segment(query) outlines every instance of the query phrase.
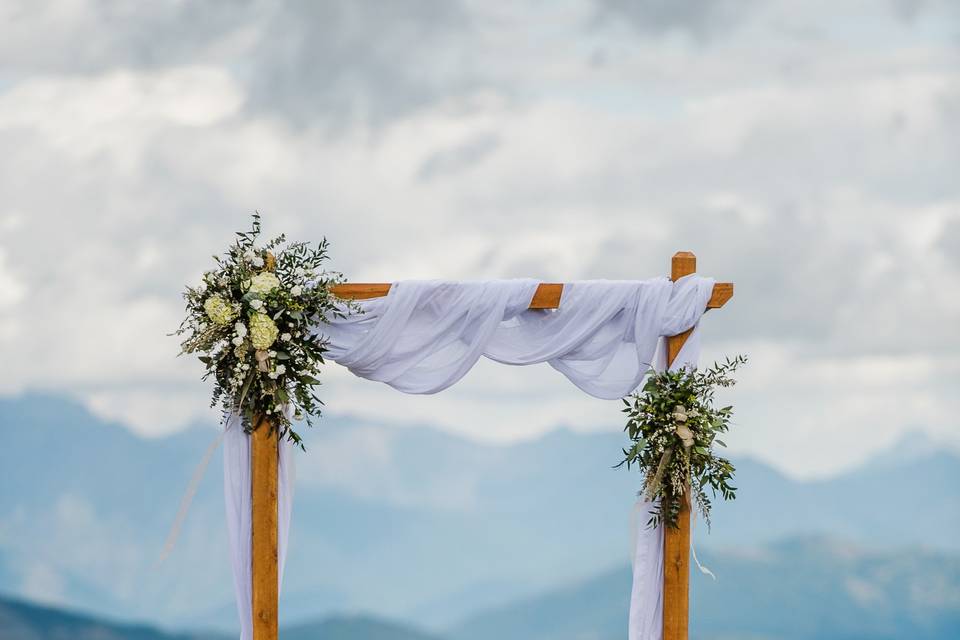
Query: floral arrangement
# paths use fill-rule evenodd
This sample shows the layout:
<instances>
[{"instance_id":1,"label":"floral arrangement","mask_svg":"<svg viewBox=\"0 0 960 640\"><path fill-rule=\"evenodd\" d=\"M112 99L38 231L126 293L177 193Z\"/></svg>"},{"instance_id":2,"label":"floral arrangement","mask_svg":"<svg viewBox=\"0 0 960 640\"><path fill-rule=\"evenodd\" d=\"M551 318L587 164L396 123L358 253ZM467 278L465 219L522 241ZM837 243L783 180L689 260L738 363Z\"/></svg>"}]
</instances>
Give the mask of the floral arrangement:
<instances>
[{"instance_id":1,"label":"floral arrangement","mask_svg":"<svg viewBox=\"0 0 960 640\"><path fill-rule=\"evenodd\" d=\"M645 477L642 494L647 500L656 503L647 526L655 527L662 523L675 528L684 497L689 487L692 500L709 526L711 505L706 489L710 488L714 497L718 493L726 500L734 500L736 489L731 483L735 469L729 460L714 454L713 445L726 446L717 436L728 431L732 407L715 408L713 391L718 387L730 387L736 383L731 374L748 359L738 356L703 371L687 369L651 373L641 391L623 399L628 420L624 430L633 444L627 449L623 449L624 458L619 465L637 465Z\"/></svg>"},{"instance_id":2,"label":"floral arrangement","mask_svg":"<svg viewBox=\"0 0 960 640\"><path fill-rule=\"evenodd\" d=\"M291 407L294 419L312 424L311 417L318 416L322 402L315 392L326 346L325 340L311 330L311 326L333 317L341 317L355 307L331 294L331 287L343 281L342 274L323 270L329 245L325 239L314 248L303 242L286 244L283 234L261 246L257 245L261 229L260 215L254 213L251 231L237 233L236 241L223 256L213 256L217 267L205 272L200 286L187 288L184 294L187 316L174 335L184 336L180 354L200 353L199 359L206 367L205 379L212 377L215 382L211 406L220 405L226 416L234 411L240 415L244 429L249 433L265 418L270 427L302 447L301 437L294 429L287 407Z\"/></svg>"}]
</instances>

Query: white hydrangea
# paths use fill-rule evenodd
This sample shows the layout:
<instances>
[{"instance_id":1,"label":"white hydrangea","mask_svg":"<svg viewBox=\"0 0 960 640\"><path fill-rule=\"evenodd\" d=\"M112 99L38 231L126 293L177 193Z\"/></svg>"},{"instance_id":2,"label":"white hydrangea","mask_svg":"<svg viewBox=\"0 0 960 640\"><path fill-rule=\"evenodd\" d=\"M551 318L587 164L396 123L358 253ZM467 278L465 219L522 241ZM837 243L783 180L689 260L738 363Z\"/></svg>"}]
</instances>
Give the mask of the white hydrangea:
<instances>
[{"instance_id":1,"label":"white hydrangea","mask_svg":"<svg viewBox=\"0 0 960 640\"><path fill-rule=\"evenodd\" d=\"M236 313L231 304L219 295L213 295L205 301L203 306L208 317L217 325L226 325L236 317Z\"/></svg>"},{"instance_id":2,"label":"white hydrangea","mask_svg":"<svg viewBox=\"0 0 960 640\"><path fill-rule=\"evenodd\" d=\"M250 279L248 291L259 294L266 294L280 286L280 282L277 276L269 271L265 271L254 276Z\"/></svg>"}]
</instances>

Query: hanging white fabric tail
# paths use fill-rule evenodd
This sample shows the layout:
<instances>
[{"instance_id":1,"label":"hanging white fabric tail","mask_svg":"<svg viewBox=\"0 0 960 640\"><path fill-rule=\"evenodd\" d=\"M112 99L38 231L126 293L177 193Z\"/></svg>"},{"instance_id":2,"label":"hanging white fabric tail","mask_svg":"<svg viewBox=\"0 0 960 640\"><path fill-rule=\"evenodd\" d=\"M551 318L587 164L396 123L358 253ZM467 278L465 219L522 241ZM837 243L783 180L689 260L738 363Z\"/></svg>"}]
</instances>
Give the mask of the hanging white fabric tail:
<instances>
[{"instance_id":1,"label":"hanging white fabric tail","mask_svg":"<svg viewBox=\"0 0 960 640\"><path fill-rule=\"evenodd\" d=\"M241 640L252 640L251 508L250 457L250 436L243 431L238 416L234 415L229 418L224 440L224 485L227 527L237 606L240 618ZM295 474L293 448L289 440L282 439L279 444L278 485L278 580L282 583L288 543Z\"/></svg>"},{"instance_id":2,"label":"hanging white fabric tail","mask_svg":"<svg viewBox=\"0 0 960 640\"><path fill-rule=\"evenodd\" d=\"M628 629L629 640L660 640L662 636L663 598L663 531L661 526L651 528L640 524L639 518L648 515L655 503L648 502L641 496L636 501L633 514L637 526L633 527L633 535L636 541L632 557L633 563L633 578L630 602Z\"/></svg>"}]
</instances>

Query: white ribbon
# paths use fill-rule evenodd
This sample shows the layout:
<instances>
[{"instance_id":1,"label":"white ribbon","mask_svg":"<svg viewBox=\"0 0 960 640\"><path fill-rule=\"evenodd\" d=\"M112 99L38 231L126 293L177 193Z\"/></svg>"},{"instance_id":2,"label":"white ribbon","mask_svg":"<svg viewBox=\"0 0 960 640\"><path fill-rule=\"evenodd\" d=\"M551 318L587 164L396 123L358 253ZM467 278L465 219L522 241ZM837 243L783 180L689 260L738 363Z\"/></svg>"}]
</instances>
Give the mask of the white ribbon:
<instances>
[{"instance_id":1,"label":"white ribbon","mask_svg":"<svg viewBox=\"0 0 960 640\"><path fill-rule=\"evenodd\" d=\"M630 549L631 561L631 565L635 570L637 555L637 544L639 536L639 514L644 506L652 505L655 503L647 502L643 497L643 492L640 492L631 512L630 523L630 537L631 545ZM691 509L692 513L691 532L691 552L696 565L702 573L709 576L717 581L716 575L711 570L700 563L696 553L694 541L694 535L696 519L696 509Z\"/></svg>"}]
</instances>

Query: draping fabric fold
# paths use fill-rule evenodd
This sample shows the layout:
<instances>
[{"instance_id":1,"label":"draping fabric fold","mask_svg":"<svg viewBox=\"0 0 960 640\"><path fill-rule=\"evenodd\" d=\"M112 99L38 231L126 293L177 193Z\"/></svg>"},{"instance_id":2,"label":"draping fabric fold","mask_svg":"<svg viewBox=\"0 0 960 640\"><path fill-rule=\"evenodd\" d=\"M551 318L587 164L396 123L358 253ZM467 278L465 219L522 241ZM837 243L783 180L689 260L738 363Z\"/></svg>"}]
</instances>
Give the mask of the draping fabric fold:
<instances>
[{"instance_id":1,"label":"draping fabric fold","mask_svg":"<svg viewBox=\"0 0 960 640\"><path fill-rule=\"evenodd\" d=\"M226 423L223 442L224 486L228 538L235 592L241 630L240 640L252 640L251 510L250 457L250 437L242 429L238 415L231 415ZM289 535L295 474L293 448L289 441L284 440L279 443L278 477L278 579L282 585Z\"/></svg>"},{"instance_id":2,"label":"draping fabric fold","mask_svg":"<svg viewBox=\"0 0 960 640\"><path fill-rule=\"evenodd\" d=\"M698 322L712 294L714 280L691 274L672 283L667 277L638 281L579 281L565 284L558 310L532 310L528 308L539 282L529 279L464 282L432 281L402 281L393 284L387 296L358 302L363 312L317 325L316 332L329 339L328 357L361 377L382 382L406 393L434 394L458 382L482 356L511 366L548 363L586 393L604 399L619 399L637 388L657 356L661 367L665 360L665 348L657 348L663 337L694 329L673 365L695 364L699 353ZM241 640L250 640L251 621L249 438L238 426L228 423L224 449L224 473L228 528L237 602L241 620ZM659 640L662 615L662 530L643 530L636 540L629 640ZM283 443L280 464L280 574L282 579L292 500L293 468L289 443Z\"/></svg>"}]
</instances>

